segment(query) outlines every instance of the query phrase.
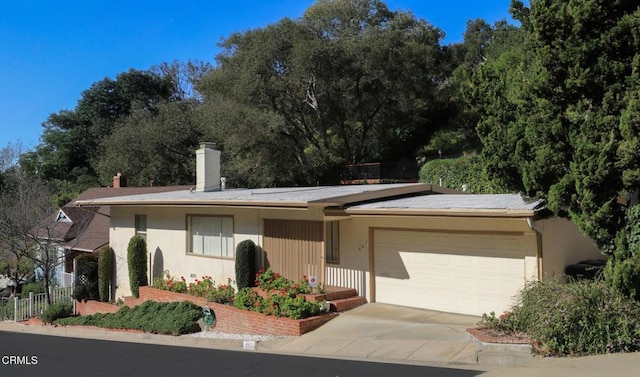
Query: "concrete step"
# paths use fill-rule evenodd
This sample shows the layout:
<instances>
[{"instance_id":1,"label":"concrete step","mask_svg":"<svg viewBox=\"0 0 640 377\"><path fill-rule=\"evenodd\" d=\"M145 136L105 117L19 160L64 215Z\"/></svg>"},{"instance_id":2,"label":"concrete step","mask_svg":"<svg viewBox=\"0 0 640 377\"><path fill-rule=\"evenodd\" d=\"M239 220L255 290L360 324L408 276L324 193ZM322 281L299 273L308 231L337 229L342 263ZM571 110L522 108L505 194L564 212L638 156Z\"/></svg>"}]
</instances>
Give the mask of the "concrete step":
<instances>
[{"instance_id":1,"label":"concrete step","mask_svg":"<svg viewBox=\"0 0 640 377\"><path fill-rule=\"evenodd\" d=\"M528 364L534 360L534 356L530 353L516 352L500 352L481 350L476 353L477 359L477 364L494 365L514 366Z\"/></svg>"},{"instance_id":2,"label":"concrete step","mask_svg":"<svg viewBox=\"0 0 640 377\"><path fill-rule=\"evenodd\" d=\"M328 301L330 305L330 311L338 312L342 312L353 309L359 306L366 304L367 302L366 298L361 296L352 296L352 297L333 300Z\"/></svg>"},{"instance_id":3,"label":"concrete step","mask_svg":"<svg viewBox=\"0 0 640 377\"><path fill-rule=\"evenodd\" d=\"M326 300L331 301L349 298L352 297L357 296L357 291L354 289L348 288L328 287L325 292L326 296Z\"/></svg>"}]
</instances>

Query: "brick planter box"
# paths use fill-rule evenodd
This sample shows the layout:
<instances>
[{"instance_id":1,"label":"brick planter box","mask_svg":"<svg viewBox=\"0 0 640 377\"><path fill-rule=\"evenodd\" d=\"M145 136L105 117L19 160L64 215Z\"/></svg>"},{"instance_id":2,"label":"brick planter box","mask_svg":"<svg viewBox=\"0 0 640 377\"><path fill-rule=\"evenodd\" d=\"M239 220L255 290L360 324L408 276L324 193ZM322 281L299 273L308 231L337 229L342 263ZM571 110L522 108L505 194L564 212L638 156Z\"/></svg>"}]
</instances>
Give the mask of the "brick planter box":
<instances>
[{"instance_id":1,"label":"brick planter box","mask_svg":"<svg viewBox=\"0 0 640 377\"><path fill-rule=\"evenodd\" d=\"M206 299L184 294L146 287L140 287L140 298L144 301L150 300L160 302L189 301L200 306L207 306L212 309L216 316L215 331L227 333L281 336L298 336L315 329L338 315L337 313L328 313L304 319L297 320L281 317L268 316L261 313L239 309L232 306L214 303L207 303Z\"/></svg>"}]
</instances>

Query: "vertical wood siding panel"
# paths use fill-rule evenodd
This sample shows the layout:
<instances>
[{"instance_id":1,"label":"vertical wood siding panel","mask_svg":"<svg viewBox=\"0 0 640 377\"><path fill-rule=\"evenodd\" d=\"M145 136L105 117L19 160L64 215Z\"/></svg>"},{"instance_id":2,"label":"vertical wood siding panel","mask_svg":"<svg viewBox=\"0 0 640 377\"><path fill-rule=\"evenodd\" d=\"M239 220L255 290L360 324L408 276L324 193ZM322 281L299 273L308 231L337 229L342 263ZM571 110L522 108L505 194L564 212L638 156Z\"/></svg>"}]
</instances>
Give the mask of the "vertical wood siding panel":
<instances>
[{"instance_id":1,"label":"vertical wood siding panel","mask_svg":"<svg viewBox=\"0 0 640 377\"><path fill-rule=\"evenodd\" d=\"M264 219L264 247L269 263L273 270L288 278L296 281L300 279L302 275L318 275L319 271L322 241L322 235L323 223L318 221L288 220Z\"/></svg>"}]
</instances>

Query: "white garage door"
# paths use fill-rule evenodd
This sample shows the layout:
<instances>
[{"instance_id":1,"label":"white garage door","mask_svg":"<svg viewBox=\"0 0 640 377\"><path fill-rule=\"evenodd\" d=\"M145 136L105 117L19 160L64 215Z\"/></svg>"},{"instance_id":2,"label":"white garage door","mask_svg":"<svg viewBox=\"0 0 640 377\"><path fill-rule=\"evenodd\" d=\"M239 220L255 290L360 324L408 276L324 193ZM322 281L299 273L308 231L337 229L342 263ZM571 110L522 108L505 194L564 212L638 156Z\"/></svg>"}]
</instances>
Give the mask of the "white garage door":
<instances>
[{"instance_id":1,"label":"white garage door","mask_svg":"<svg viewBox=\"0 0 640 377\"><path fill-rule=\"evenodd\" d=\"M419 231L375 230L374 235L375 298L377 302L463 314L480 315L494 311L498 314L509 309L512 303L513 297L524 286L525 278L524 253L521 236L496 234L468 234Z\"/></svg>"}]
</instances>

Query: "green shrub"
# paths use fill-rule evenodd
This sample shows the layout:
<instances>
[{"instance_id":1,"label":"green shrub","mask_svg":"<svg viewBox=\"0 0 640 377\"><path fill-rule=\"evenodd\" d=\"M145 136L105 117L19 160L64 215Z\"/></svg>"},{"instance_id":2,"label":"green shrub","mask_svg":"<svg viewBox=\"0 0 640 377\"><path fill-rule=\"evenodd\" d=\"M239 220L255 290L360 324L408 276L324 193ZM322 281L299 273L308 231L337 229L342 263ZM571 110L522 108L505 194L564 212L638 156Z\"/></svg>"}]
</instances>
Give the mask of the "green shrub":
<instances>
[{"instance_id":1,"label":"green shrub","mask_svg":"<svg viewBox=\"0 0 640 377\"><path fill-rule=\"evenodd\" d=\"M628 208L625 214L625 225L618 235L616 241L616 248L613 254L609 259L605 268L604 273L605 278L609 285L623 294L640 301L640 206L636 205Z\"/></svg>"},{"instance_id":2,"label":"green shrub","mask_svg":"<svg viewBox=\"0 0 640 377\"><path fill-rule=\"evenodd\" d=\"M235 290L231 283L231 279L228 279L228 284L219 285L210 291L207 296L207 301L223 304L229 304L233 303L235 295Z\"/></svg>"},{"instance_id":3,"label":"green shrub","mask_svg":"<svg viewBox=\"0 0 640 377\"><path fill-rule=\"evenodd\" d=\"M255 306L261 300L257 293L251 288L243 288L239 289L235 296L234 301L234 306L241 309L250 310L255 310Z\"/></svg>"},{"instance_id":4,"label":"green shrub","mask_svg":"<svg viewBox=\"0 0 640 377\"><path fill-rule=\"evenodd\" d=\"M107 245L101 248L98 252L98 292L100 301L105 302L110 301L111 297L110 289L112 285L114 253L112 248Z\"/></svg>"},{"instance_id":5,"label":"green shrub","mask_svg":"<svg viewBox=\"0 0 640 377\"><path fill-rule=\"evenodd\" d=\"M487 176L484 169L484 162L482 156L478 155L472 155L451 159L436 159L426 162L420 170L420 182L431 183L437 186L441 178L443 187L451 188L457 190L462 190L462 185L466 183L468 192L473 193L505 193L509 192L507 189L492 181Z\"/></svg>"},{"instance_id":6,"label":"green shrub","mask_svg":"<svg viewBox=\"0 0 640 377\"><path fill-rule=\"evenodd\" d=\"M137 234L136 236L132 237L128 245L128 253L127 257L129 272L129 277L132 294L135 298L139 298L139 287L148 285L147 270L147 247L145 239Z\"/></svg>"},{"instance_id":7,"label":"green shrub","mask_svg":"<svg viewBox=\"0 0 640 377\"><path fill-rule=\"evenodd\" d=\"M147 301L133 308L125 307L120 308L118 312L105 314L99 313L87 316L66 318L57 320L54 324L65 325L73 325L94 326L117 329L136 329L155 334L178 335L187 334L200 331L200 327L197 322L202 316L202 310L199 306L187 301L167 303L162 303Z\"/></svg>"},{"instance_id":8,"label":"green shrub","mask_svg":"<svg viewBox=\"0 0 640 377\"><path fill-rule=\"evenodd\" d=\"M544 282L536 282L528 285L519 296L519 301L507 318L509 327L527 334L536 341L537 349L541 354L558 356L567 355L589 355L616 352L630 352L640 350L640 304L617 291L612 289L603 281L577 281L566 284L553 280Z\"/></svg>"},{"instance_id":9,"label":"green shrub","mask_svg":"<svg viewBox=\"0 0 640 377\"><path fill-rule=\"evenodd\" d=\"M244 240L238 244L236 251L235 267L236 283L238 289L255 286L255 280L254 278L256 274L255 258L256 244L251 240Z\"/></svg>"},{"instance_id":10,"label":"green shrub","mask_svg":"<svg viewBox=\"0 0 640 377\"><path fill-rule=\"evenodd\" d=\"M24 299L29 297L29 292L34 292L32 293L37 294L44 293L44 287L43 282L39 281L37 282L33 282L22 285L20 297Z\"/></svg>"},{"instance_id":11,"label":"green shrub","mask_svg":"<svg viewBox=\"0 0 640 377\"><path fill-rule=\"evenodd\" d=\"M299 319L314 316L319 314L321 306L319 303L311 302L307 301L304 297L300 296L292 297L288 296L284 298L281 304L281 315L290 318L295 319Z\"/></svg>"},{"instance_id":12,"label":"green shrub","mask_svg":"<svg viewBox=\"0 0 640 377\"><path fill-rule=\"evenodd\" d=\"M41 316L41 320L45 323L53 323L55 320L71 316L73 313L73 304L70 302L59 302L53 304L43 312Z\"/></svg>"},{"instance_id":13,"label":"green shrub","mask_svg":"<svg viewBox=\"0 0 640 377\"><path fill-rule=\"evenodd\" d=\"M83 253L76 257L76 272L77 280L73 295L74 299L83 301L90 300L99 300L98 281L98 258L96 254L88 253Z\"/></svg>"}]
</instances>

